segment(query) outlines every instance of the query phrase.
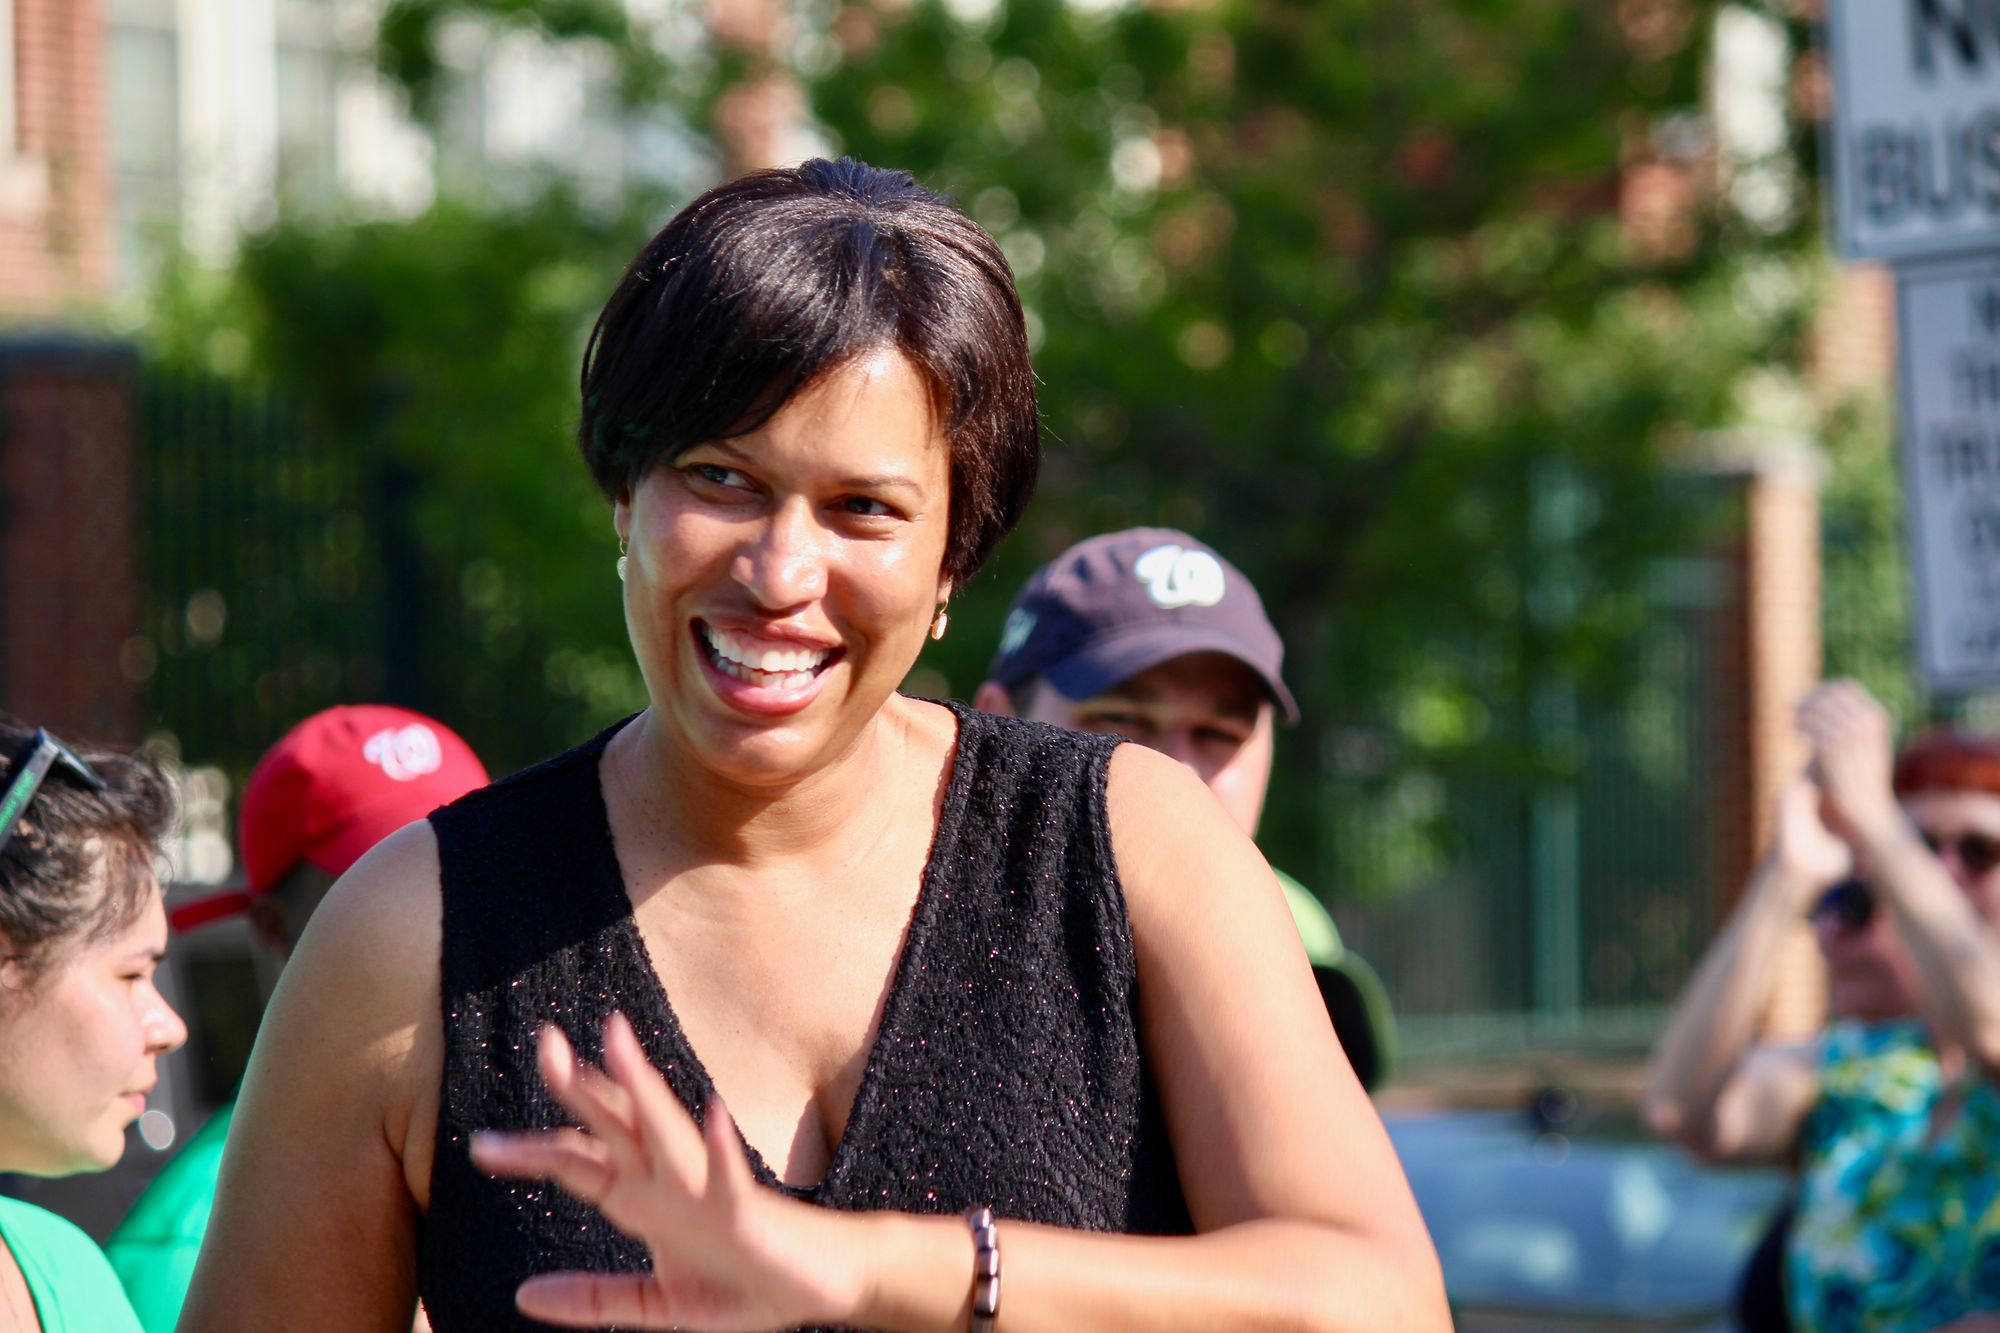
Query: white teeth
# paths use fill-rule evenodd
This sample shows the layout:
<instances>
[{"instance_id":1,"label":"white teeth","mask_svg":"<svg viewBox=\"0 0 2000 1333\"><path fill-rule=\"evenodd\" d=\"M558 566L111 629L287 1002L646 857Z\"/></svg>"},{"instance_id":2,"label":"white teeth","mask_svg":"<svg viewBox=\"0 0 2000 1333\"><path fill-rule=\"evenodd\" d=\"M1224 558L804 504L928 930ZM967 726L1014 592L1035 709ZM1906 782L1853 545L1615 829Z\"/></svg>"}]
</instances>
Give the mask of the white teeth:
<instances>
[{"instance_id":1,"label":"white teeth","mask_svg":"<svg viewBox=\"0 0 2000 1333\"><path fill-rule=\"evenodd\" d=\"M812 680L812 674L830 655L831 649L780 650L755 648L729 632L703 625L704 638L725 674L746 682L781 689L801 688Z\"/></svg>"},{"instance_id":2,"label":"white teeth","mask_svg":"<svg viewBox=\"0 0 2000 1333\"><path fill-rule=\"evenodd\" d=\"M806 687L814 679L810 670L780 674L758 671L727 659L721 659L718 664L719 669L725 674L745 683L785 690L794 690Z\"/></svg>"}]
</instances>

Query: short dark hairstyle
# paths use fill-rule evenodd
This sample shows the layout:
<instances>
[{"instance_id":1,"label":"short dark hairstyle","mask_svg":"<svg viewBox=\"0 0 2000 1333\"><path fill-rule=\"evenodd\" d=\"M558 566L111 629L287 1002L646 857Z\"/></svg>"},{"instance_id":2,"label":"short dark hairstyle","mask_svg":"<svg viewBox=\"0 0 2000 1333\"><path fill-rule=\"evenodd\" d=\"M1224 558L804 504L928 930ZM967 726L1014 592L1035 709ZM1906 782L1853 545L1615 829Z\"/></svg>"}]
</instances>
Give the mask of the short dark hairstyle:
<instances>
[{"instance_id":1,"label":"short dark hairstyle","mask_svg":"<svg viewBox=\"0 0 2000 1333\"><path fill-rule=\"evenodd\" d=\"M651 470L697 444L758 430L796 393L871 350L891 345L911 361L925 380L950 449L949 535L943 572L956 583L972 576L1018 520L1033 490L1039 464L1039 425L1023 315L1008 263L991 237L945 199L918 186L910 175L845 159L756 172L709 191L677 214L636 257L595 324L583 361L579 446L601 490L616 501Z\"/></svg>"},{"instance_id":2,"label":"short dark hairstyle","mask_svg":"<svg viewBox=\"0 0 2000 1333\"><path fill-rule=\"evenodd\" d=\"M171 824L174 807L170 787L157 766L142 754L106 747L71 745L71 749L106 783L100 791L73 780L58 764L46 776L0 853L0 924L12 961L39 964L66 944L119 930L136 918L156 881L154 859ZM11 718L0 718L0 788L10 781L34 734Z\"/></svg>"}]
</instances>

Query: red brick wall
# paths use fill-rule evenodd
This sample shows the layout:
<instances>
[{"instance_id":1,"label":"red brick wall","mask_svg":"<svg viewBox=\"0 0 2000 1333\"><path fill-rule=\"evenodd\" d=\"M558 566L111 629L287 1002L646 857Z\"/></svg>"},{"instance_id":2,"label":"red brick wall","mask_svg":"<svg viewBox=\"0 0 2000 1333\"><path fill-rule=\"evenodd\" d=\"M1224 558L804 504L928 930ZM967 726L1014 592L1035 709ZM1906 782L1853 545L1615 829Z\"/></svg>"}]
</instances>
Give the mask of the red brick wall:
<instances>
[{"instance_id":1,"label":"red brick wall","mask_svg":"<svg viewBox=\"0 0 2000 1333\"><path fill-rule=\"evenodd\" d=\"M105 297L112 275L111 191L105 118L105 39L101 0L13 0L18 158L10 162L0 144L0 318L41 317Z\"/></svg>"},{"instance_id":2,"label":"red brick wall","mask_svg":"<svg viewBox=\"0 0 2000 1333\"><path fill-rule=\"evenodd\" d=\"M1893 274L1884 264L1855 263L1838 266L1811 326L1808 374L1816 392L1834 402L1854 392L1878 392L1892 387L1896 370L1895 301Z\"/></svg>"},{"instance_id":3,"label":"red brick wall","mask_svg":"<svg viewBox=\"0 0 2000 1333\"><path fill-rule=\"evenodd\" d=\"M135 630L137 615L133 374L137 361L119 345L51 341L39 343L0 343L0 705L35 725L91 740L132 742L138 721L137 693L121 669L121 654Z\"/></svg>"}]
</instances>

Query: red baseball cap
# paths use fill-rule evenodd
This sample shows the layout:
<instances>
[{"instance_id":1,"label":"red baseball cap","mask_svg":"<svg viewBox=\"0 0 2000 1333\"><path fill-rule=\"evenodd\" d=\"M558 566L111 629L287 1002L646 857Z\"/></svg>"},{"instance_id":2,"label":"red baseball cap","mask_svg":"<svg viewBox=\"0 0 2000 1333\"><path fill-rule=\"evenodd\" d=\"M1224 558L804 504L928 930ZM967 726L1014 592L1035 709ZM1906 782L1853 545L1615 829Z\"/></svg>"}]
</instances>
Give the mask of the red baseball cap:
<instances>
[{"instance_id":1,"label":"red baseball cap","mask_svg":"<svg viewBox=\"0 0 2000 1333\"><path fill-rule=\"evenodd\" d=\"M247 887L183 903L170 911L170 920L175 929L187 929L243 911L303 861L337 877L387 835L490 781L484 767L465 741L440 723L405 709L378 704L334 707L299 722L260 761L243 790L238 836Z\"/></svg>"}]
</instances>

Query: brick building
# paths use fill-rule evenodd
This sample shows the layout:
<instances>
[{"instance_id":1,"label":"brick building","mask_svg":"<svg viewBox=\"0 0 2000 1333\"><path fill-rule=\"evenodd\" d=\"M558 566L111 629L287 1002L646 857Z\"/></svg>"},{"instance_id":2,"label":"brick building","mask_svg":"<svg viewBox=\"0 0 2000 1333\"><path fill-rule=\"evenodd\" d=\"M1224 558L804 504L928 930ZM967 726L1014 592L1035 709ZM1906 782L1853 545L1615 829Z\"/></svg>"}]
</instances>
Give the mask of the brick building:
<instances>
[{"instance_id":1,"label":"brick building","mask_svg":"<svg viewBox=\"0 0 2000 1333\"><path fill-rule=\"evenodd\" d=\"M0 0L0 316L44 319L101 302L110 290L113 272L109 151L105 122L102 0Z\"/></svg>"}]
</instances>

